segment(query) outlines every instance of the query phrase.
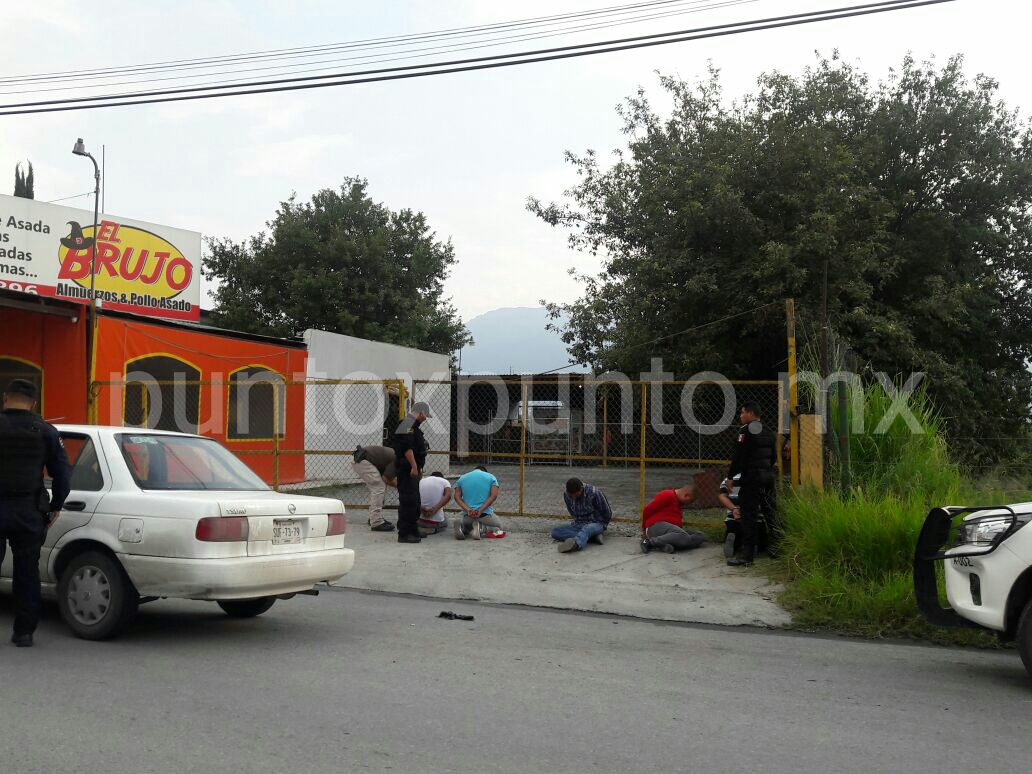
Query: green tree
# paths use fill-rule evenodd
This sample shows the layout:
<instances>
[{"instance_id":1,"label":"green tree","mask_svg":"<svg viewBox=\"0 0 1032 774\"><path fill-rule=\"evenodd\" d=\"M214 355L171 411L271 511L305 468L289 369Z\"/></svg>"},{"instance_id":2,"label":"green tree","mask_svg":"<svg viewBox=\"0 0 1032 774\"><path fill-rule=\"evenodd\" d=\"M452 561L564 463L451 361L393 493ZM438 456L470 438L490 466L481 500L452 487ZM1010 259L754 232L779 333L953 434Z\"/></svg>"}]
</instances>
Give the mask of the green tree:
<instances>
[{"instance_id":1,"label":"green tree","mask_svg":"<svg viewBox=\"0 0 1032 774\"><path fill-rule=\"evenodd\" d=\"M34 199L34 172L32 162L27 162L28 170L23 174L20 163L16 165L15 174L14 196L23 198Z\"/></svg>"},{"instance_id":2,"label":"green tree","mask_svg":"<svg viewBox=\"0 0 1032 774\"><path fill-rule=\"evenodd\" d=\"M629 142L607 169L592 152L566 155L581 176L565 203L545 205L531 198L528 207L551 225L569 229L571 246L604 256L604 272L584 280L584 294L576 303L550 306L553 315L569 314L563 333L573 358L599 368L635 371L657 356L682 376L705 368L738 377L769 377L785 367L783 300L793 296L812 325L820 308L823 267L828 266L830 319L839 336L875 369L893 373L926 371L928 390L948 422L949 433L969 459L990 462L1008 454L1006 436L1019 437L1028 421L1032 384L1027 367L1032 351L1032 134L1028 123L998 100L996 81L983 75L967 80L959 56L940 67L908 58L877 85L835 54L796 78L776 72L760 76L756 92L728 105L722 96L718 72L694 86L672 78L660 79L673 102L672 116L660 118L642 90L620 108ZM759 308L757 312L700 328L739 311Z\"/></svg>"},{"instance_id":3,"label":"green tree","mask_svg":"<svg viewBox=\"0 0 1032 774\"><path fill-rule=\"evenodd\" d=\"M209 239L203 275L216 282L214 316L217 324L239 330L278 336L298 336L309 327L451 355L472 340L453 306L443 295L443 284L455 259L453 245L438 240L422 214L405 209L395 212L369 198L365 179L347 178L338 191L327 189L316 193L309 203L298 203L293 196L281 204L267 234L263 232L239 244L227 239Z\"/></svg>"}]
</instances>

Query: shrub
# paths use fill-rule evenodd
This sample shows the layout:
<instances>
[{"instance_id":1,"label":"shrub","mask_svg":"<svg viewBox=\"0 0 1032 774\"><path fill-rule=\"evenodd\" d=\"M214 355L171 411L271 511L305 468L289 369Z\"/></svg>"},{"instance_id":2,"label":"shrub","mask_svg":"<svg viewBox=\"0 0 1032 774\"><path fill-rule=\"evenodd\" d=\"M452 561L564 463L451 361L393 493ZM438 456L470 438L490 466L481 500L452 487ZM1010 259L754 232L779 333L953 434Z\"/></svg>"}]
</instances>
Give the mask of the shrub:
<instances>
[{"instance_id":1,"label":"shrub","mask_svg":"<svg viewBox=\"0 0 1032 774\"><path fill-rule=\"evenodd\" d=\"M908 406L925 432L916 434L897 416L885 433L874 433L892 402L879 385L863 389L864 432L851 434L852 486L847 496L835 489L802 488L785 494L781 500L784 524L782 569L788 582L782 601L793 611L797 625L869 635L919 636L940 641L987 644L995 641L979 633L944 632L926 624L918 612L913 593L912 564L917 537L931 506L997 499L993 493L977 492L950 460L942 436L941 422L924 393L912 395ZM832 413L832 427L839 428L841 418Z\"/></svg>"}]
</instances>

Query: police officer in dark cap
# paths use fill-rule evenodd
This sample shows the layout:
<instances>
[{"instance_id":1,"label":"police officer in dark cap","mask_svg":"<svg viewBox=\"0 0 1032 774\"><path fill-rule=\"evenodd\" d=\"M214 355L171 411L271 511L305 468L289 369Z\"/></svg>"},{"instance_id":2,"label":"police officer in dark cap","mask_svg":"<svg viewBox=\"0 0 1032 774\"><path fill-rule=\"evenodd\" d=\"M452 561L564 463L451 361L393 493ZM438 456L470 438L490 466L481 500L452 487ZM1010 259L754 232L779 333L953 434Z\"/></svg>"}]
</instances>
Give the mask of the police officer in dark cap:
<instances>
[{"instance_id":1,"label":"police officer in dark cap","mask_svg":"<svg viewBox=\"0 0 1032 774\"><path fill-rule=\"evenodd\" d=\"M396 430L393 438L399 503L397 527L398 531L398 543L419 543L421 539L418 529L418 521L421 510L419 483L426 456L426 444L420 425L431 416L428 404L424 402L415 402Z\"/></svg>"},{"instance_id":2,"label":"police officer in dark cap","mask_svg":"<svg viewBox=\"0 0 1032 774\"><path fill-rule=\"evenodd\" d=\"M746 401L741 408L739 417L741 422L734 454L727 478L732 479L740 473L739 504L741 513L740 526L742 548L740 556L727 559L728 566L752 566L757 547L761 510L766 510L772 505L775 479L773 467L776 456L776 446L774 434L762 424L759 407L755 404Z\"/></svg>"},{"instance_id":3,"label":"police officer in dark cap","mask_svg":"<svg viewBox=\"0 0 1032 774\"><path fill-rule=\"evenodd\" d=\"M39 567L40 552L47 528L62 508L70 489L70 465L57 430L34 412L37 396L35 384L23 379L14 379L3 393L3 408L0 412L0 559L2 559L4 542L10 544L13 562L14 629L11 641L18 647L31 647L39 617L41 602ZM44 467L52 478L52 494L48 496L43 479Z\"/></svg>"}]
</instances>

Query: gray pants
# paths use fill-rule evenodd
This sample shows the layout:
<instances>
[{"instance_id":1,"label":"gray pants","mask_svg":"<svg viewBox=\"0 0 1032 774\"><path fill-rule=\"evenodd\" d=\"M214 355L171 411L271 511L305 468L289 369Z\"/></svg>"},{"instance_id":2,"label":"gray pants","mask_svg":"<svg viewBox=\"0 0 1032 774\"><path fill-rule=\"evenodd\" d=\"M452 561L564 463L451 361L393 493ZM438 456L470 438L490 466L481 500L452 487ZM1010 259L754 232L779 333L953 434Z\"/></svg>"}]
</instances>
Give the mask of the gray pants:
<instances>
[{"instance_id":1,"label":"gray pants","mask_svg":"<svg viewBox=\"0 0 1032 774\"><path fill-rule=\"evenodd\" d=\"M477 520L483 526L490 526L498 529L502 529L502 525L498 518L492 514L482 516ZM467 515L463 514L461 520L463 532L468 535L471 530L474 520Z\"/></svg>"},{"instance_id":2,"label":"gray pants","mask_svg":"<svg viewBox=\"0 0 1032 774\"><path fill-rule=\"evenodd\" d=\"M696 548L702 545L706 540L704 533L693 530L685 530L668 522L660 521L647 528L646 535L655 546L671 545L678 550Z\"/></svg>"}]
</instances>

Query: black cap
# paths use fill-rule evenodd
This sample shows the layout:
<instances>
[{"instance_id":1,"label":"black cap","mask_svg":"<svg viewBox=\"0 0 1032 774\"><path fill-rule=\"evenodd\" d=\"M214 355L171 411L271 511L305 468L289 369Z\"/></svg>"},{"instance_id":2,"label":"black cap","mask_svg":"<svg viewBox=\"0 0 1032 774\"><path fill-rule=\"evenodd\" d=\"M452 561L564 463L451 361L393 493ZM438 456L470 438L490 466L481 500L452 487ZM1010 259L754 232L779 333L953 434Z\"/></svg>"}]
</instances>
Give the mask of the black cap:
<instances>
[{"instance_id":1,"label":"black cap","mask_svg":"<svg viewBox=\"0 0 1032 774\"><path fill-rule=\"evenodd\" d=\"M38 394L36 386L31 381L24 379L13 379L7 386L4 392L8 395L17 395L26 397L36 401Z\"/></svg>"}]
</instances>

